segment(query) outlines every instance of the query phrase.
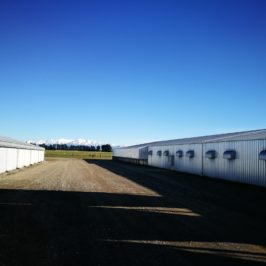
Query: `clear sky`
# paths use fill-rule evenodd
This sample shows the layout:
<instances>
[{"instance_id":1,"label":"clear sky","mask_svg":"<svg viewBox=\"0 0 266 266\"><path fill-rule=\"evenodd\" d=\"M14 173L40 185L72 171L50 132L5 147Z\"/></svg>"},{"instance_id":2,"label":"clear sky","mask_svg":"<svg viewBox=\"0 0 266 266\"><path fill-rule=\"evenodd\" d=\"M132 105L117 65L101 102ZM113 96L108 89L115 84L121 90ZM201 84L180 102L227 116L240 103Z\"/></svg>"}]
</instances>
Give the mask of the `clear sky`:
<instances>
[{"instance_id":1,"label":"clear sky","mask_svg":"<svg viewBox=\"0 0 266 266\"><path fill-rule=\"evenodd\" d=\"M266 128L266 1L262 0L179 1L175 0L94 1L18 0L0 0L0 134L22 140L57 138L84 138L118 144L132 144L149 141L253 129Z\"/></svg>"}]
</instances>

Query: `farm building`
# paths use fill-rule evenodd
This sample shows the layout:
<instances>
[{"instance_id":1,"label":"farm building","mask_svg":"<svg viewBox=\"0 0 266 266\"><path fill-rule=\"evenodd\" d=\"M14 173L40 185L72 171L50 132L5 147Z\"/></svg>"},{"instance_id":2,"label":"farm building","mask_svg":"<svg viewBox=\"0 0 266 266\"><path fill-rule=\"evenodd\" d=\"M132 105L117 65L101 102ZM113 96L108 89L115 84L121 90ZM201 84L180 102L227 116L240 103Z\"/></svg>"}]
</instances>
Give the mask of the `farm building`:
<instances>
[{"instance_id":1,"label":"farm building","mask_svg":"<svg viewBox=\"0 0 266 266\"><path fill-rule=\"evenodd\" d=\"M43 161L44 159L44 149L40 147L28 144L8 138L2 137L0 137L0 173L4 173L4 172L13 170L19 168L24 168L22 167L27 166Z\"/></svg>"},{"instance_id":2,"label":"farm building","mask_svg":"<svg viewBox=\"0 0 266 266\"><path fill-rule=\"evenodd\" d=\"M232 133L190 138L154 142L122 148L114 149L113 154L113 159L168 169L216 178L266 187L266 129Z\"/></svg>"}]
</instances>

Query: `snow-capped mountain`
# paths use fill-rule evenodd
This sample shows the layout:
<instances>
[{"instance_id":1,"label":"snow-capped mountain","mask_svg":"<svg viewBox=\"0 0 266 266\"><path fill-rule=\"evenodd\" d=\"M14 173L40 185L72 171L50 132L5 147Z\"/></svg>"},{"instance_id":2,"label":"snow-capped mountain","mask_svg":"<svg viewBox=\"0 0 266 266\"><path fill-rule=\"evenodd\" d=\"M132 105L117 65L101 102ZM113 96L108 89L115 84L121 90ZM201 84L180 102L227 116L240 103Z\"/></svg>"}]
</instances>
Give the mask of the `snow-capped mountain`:
<instances>
[{"instance_id":1,"label":"snow-capped mountain","mask_svg":"<svg viewBox=\"0 0 266 266\"><path fill-rule=\"evenodd\" d=\"M41 144L52 145L58 144L59 145L65 144L68 146L96 146L105 144L107 144L102 142L89 140L83 139L74 139L76 140L70 139L61 138L59 139L39 140L37 141L27 141L27 143L41 145Z\"/></svg>"}]
</instances>

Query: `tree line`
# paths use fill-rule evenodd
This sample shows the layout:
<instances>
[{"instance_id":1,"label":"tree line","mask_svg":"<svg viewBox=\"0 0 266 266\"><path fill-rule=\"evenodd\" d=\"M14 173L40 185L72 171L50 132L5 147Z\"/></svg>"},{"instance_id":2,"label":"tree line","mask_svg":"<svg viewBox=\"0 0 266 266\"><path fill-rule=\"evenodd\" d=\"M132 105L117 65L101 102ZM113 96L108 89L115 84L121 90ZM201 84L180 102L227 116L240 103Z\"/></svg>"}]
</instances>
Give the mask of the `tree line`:
<instances>
[{"instance_id":1,"label":"tree line","mask_svg":"<svg viewBox=\"0 0 266 266\"><path fill-rule=\"evenodd\" d=\"M85 151L94 151L111 152L112 150L112 148L110 144L99 145L95 146L93 145L89 146L81 145L74 146L74 145L69 146L65 144L48 144L50 145L44 144L39 145L39 146L44 148L47 150L68 150Z\"/></svg>"}]
</instances>

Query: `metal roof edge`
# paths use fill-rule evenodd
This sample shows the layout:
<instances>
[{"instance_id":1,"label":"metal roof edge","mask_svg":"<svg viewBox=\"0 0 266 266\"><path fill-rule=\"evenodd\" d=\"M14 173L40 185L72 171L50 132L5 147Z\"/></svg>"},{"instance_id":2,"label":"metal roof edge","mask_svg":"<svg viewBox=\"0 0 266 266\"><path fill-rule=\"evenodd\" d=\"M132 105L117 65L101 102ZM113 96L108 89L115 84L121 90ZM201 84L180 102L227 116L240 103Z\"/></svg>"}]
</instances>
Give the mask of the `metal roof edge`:
<instances>
[{"instance_id":1,"label":"metal roof edge","mask_svg":"<svg viewBox=\"0 0 266 266\"><path fill-rule=\"evenodd\" d=\"M147 143L140 144L136 145L128 146L121 148L117 148L120 149L125 149L142 148L148 146L163 146L187 144L198 144L205 143L218 142L233 141L237 141L237 139L233 139L239 137L239 141L244 139L241 139L241 138L250 136L261 133L265 133L266 135L266 129L259 129L255 130L243 131L228 133L201 136L188 138L175 139L158 141ZM250 139L246 139L244 140L248 140Z\"/></svg>"},{"instance_id":2,"label":"metal roof edge","mask_svg":"<svg viewBox=\"0 0 266 266\"><path fill-rule=\"evenodd\" d=\"M44 151L45 149L41 147L34 145L25 143L21 141L17 141L17 140L5 137L0 136L0 147L5 148L15 148L20 149L37 150L42 150Z\"/></svg>"}]
</instances>

